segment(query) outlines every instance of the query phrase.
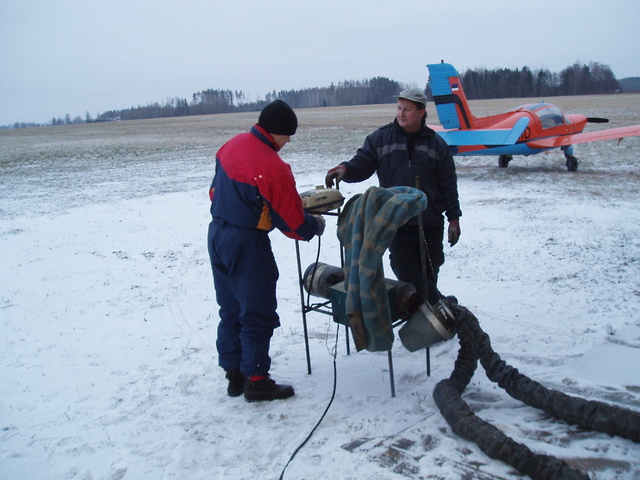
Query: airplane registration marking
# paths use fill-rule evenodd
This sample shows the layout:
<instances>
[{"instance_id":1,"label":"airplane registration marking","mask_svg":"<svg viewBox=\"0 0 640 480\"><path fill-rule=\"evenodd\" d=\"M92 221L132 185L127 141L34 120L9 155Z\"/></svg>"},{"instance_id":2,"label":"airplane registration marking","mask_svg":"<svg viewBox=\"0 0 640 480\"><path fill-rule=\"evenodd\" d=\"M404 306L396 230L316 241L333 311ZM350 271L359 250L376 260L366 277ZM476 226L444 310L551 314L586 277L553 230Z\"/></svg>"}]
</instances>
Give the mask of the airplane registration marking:
<instances>
[{"instance_id":1,"label":"airplane registration marking","mask_svg":"<svg viewBox=\"0 0 640 480\"><path fill-rule=\"evenodd\" d=\"M519 138L518 141L525 141L531 137L531 131L530 127L527 126L524 131Z\"/></svg>"}]
</instances>

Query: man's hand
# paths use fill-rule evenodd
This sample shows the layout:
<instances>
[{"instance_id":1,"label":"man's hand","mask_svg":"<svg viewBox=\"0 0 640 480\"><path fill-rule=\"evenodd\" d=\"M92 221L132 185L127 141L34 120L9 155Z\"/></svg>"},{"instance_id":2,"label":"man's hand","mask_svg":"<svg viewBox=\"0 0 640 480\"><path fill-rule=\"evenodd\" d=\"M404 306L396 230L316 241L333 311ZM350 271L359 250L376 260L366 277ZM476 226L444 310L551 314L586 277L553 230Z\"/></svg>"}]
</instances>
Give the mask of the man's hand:
<instances>
[{"instance_id":1,"label":"man's hand","mask_svg":"<svg viewBox=\"0 0 640 480\"><path fill-rule=\"evenodd\" d=\"M448 239L450 246L454 246L458 241L460 237L461 233L460 225L458 220L453 220L449 222L448 233Z\"/></svg>"},{"instance_id":2,"label":"man's hand","mask_svg":"<svg viewBox=\"0 0 640 480\"><path fill-rule=\"evenodd\" d=\"M317 236L321 236L324 232L326 224L325 220L324 219L321 215L314 215L318 223L318 230L316 234Z\"/></svg>"},{"instance_id":3,"label":"man's hand","mask_svg":"<svg viewBox=\"0 0 640 480\"><path fill-rule=\"evenodd\" d=\"M336 188L338 184L343 179L345 175L347 170L344 165L339 165L329 170L325 178L325 184L327 188L332 188L334 179L336 183Z\"/></svg>"}]
</instances>

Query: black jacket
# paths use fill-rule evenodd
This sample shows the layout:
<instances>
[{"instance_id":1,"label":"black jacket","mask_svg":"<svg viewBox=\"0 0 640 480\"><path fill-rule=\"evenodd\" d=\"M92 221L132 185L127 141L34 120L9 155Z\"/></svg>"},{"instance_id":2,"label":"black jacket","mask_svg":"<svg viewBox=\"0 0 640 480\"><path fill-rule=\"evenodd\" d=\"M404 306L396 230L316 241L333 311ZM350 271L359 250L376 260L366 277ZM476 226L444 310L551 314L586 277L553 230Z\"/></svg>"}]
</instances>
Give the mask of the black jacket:
<instances>
[{"instance_id":1,"label":"black jacket","mask_svg":"<svg viewBox=\"0 0 640 480\"><path fill-rule=\"evenodd\" d=\"M423 215L425 225L444 225L443 211L449 221L456 220L461 216L457 187L457 178L453 158L445 141L431 129L425 125L421 131L414 135L407 134L395 121L378 129L366 137L364 144L350 161L342 163L348 168L343 180L348 183L364 181L377 172L380 186L386 188L397 186L416 187L416 177L419 177L420 189L427 195L428 205ZM416 218L408 223L417 223Z\"/></svg>"}]
</instances>

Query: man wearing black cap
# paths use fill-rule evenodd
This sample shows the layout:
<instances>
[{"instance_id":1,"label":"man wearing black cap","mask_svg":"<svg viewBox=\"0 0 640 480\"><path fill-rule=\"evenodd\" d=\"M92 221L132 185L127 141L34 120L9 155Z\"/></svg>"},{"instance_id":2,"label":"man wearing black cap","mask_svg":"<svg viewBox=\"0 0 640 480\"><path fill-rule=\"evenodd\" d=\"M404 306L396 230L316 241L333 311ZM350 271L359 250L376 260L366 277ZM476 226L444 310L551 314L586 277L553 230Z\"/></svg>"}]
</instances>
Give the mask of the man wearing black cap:
<instances>
[{"instance_id":1,"label":"man wearing black cap","mask_svg":"<svg viewBox=\"0 0 640 480\"><path fill-rule=\"evenodd\" d=\"M377 173L381 187L386 188L397 186L419 187L427 196L428 202L427 209L421 213L428 253L426 301L435 305L443 296L437 288L438 272L444 261L443 239L444 233L444 212L449 222L448 239L451 246L456 244L460 236L459 220L461 213L459 205L455 165L448 145L436 132L426 126L426 95L418 88L409 88L398 94L396 119L367 136L363 145L352 159L333 168L326 175L325 182L328 187L342 180L349 183L362 181ZM418 216L398 229L389 249L391 266L398 279L413 284L420 295L424 296L424 286L421 262L421 245Z\"/></svg>"},{"instance_id":2,"label":"man wearing black cap","mask_svg":"<svg viewBox=\"0 0 640 480\"><path fill-rule=\"evenodd\" d=\"M231 396L244 395L247 401L283 399L295 395L291 385L279 385L269 377L270 362L269 348L273 330L281 325L277 314L276 284L279 274L272 251L268 233L276 227L290 238L307 241L324 232L324 220L319 216L313 216L304 212L290 166L279 157L278 152L297 131L297 118L293 110L283 101L277 100L264 107L251 131L238 135L227 142L216 154L216 171L210 190L212 220L208 232L208 245L220 318L217 333L218 364L226 371L228 382L227 394Z\"/></svg>"}]
</instances>

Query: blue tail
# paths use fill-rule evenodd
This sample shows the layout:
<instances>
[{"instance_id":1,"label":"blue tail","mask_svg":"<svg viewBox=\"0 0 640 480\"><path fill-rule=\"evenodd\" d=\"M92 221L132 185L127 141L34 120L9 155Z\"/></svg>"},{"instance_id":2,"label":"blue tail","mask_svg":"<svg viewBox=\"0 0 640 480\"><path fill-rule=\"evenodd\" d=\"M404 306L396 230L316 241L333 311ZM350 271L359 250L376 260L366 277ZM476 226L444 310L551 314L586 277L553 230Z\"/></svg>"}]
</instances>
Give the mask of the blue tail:
<instances>
[{"instance_id":1,"label":"blue tail","mask_svg":"<svg viewBox=\"0 0 640 480\"><path fill-rule=\"evenodd\" d=\"M466 130L474 128L476 119L471 112L459 78L458 72L451 64L445 63L427 65L430 73L430 80L431 88L439 119L442 125L446 129L457 129Z\"/></svg>"}]
</instances>

